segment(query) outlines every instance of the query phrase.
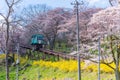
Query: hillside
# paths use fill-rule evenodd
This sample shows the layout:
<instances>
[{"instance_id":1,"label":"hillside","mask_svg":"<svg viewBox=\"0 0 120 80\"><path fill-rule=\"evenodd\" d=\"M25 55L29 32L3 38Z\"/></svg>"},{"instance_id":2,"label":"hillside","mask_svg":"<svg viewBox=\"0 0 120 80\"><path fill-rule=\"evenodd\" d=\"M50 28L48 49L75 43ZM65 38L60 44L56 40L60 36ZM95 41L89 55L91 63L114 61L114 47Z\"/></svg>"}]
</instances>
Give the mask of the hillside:
<instances>
[{"instance_id":1,"label":"hillside","mask_svg":"<svg viewBox=\"0 0 120 80\"><path fill-rule=\"evenodd\" d=\"M57 61L53 61L33 60L35 61L31 60L27 61L26 59L21 57L20 69L19 74L19 80L77 80L77 61L73 60L69 60L67 61L63 60ZM84 64L86 63L84 62L81 63L82 73L82 80L93 80L97 79L97 64L93 63L91 63L88 65ZM108 67L102 64L101 65L101 79L104 80L108 80L112 79L115 80L114 77L114 72ZM16 68L15 66L11 66L10 69L10 80L15 80L16 78ZM0 67L0 80L5 80L5 69L3 65L1 66ZM27 62L27 66L25 68L25 66ZM5 56L1 55L0 56L2 56L1 58ZM113 64L110 65L114 66Z\"/></svg>"}]
</instances>

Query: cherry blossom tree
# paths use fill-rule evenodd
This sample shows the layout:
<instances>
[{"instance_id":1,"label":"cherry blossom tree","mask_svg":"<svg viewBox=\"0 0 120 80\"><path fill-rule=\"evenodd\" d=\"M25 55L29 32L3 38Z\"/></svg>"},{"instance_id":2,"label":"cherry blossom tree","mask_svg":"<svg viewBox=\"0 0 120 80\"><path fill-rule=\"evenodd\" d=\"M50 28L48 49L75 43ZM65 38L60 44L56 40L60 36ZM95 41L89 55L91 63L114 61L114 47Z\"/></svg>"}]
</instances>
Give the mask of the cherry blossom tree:
<instances>
[{"instance_id":1,"label":"cherry blossom tree","mask_svg":"<svg viewBox=\"0 0 120 80\"><path fill-rule=\"evenodd\" d=\"M1 24L0 29L0 49L4 54L5 52L5 29L4 26L3 28Z\"/></svg>"},{"instance_id":2,"label":"cherry blossom tree","mask_svg":"<svg viewBox=\"0 0 120 80\"><path fill-rule=\"evenodd\" d=\"M116 7L111 7L104 10L102 10L95 14L93 16L91 19L90 25L88 31L91 34L92 38L90 39L94 40L92 41L97 40L98 36L101 36L102 39L101 44L101 54L104 55L100 57L102 57L102 63L106 64L108 66L112 68L115 72L116 78L116 80L120 80L119 62L120 58L120 47L119 49L120 43L120 35L119 37L120 33L120 6ZM110 62L111 64L113 61L115 65L116 63L116 67L115 68L111 66L110 66ZM108 57L106 59L105 55L107 54L110 56ZM109 58L110 57L110 60L105 60Z\"/></svg>"},{"instance_id":3,"label":"cherry blossom tree","mask_svg":"<svg viewBox=\"0 0 120 80\"><path fill-rule=\"evenodd\" d=\"M86 9L88 10L79 13L80 20L79 25L80 23L80 37L81 45L82 45L90 41L90 37L91 37L88 32L88 23L90 22L90 18L91 18L93 14L101 10L102 9L94 9L90 8L92 9ZM63 27L64 31L66 34L65 35L67 36L69 44L74 45L72 46L76 45L76 36L75 38L76 34L76 18L74 14L72 17L72 18L67 21L66 24L60 25Z\"/></svg>"},{"instance_id":4,"label":"cherry blossom tree","mask_svg":"<svg viewBox=\"0 0 120 80\"><path fill-rule=\"evenodd\" d=\"M71 16L70 16L71 14L69 10L68 9L60 8L55 8L57 9L49 10L48 12L44 12L42 15L41 13L33 19L32 19L31 23L27 25L26 30L27 28L28 34L29 32L31 33L32 31L32 34L43 34L49 43L50 47L50 49L53 49L55 44L56 38L58 36L59 32L62 28L61 29L60 25L65 23Z\"/></svg>"},{"instance_id":5,"label":"cherry blossom tree","mask_svg":"<svg viewBox=\"0 0 120 80\"><path fill-rule=\"evenodd\" d=\"M6 62L5 60L6 64L6 80L9 80L9 72L8 61L9 47L8 48L9 44L10 34L9 34L11 23L15 23L17 21L12 20L12 16L14 12L15 5L16 5L22 0L5 0L5 2L7 6L7 12L5 13L0 13L0 16L4 17L2 18L4 19L2 24L4 24L1 26L4 26L5 32L5 46L6 60L5 58Z\"/></svg>"},{"instance_id":6,"label":"cherry blossom tree","mask_svg":"<svg viewBox=\"0 0 120 80\"><path fill-rule=\"evenodd\" d=\"M30 40L33 34L42 34L41 31L41 23L42 21L45 17L44 13L45 15L51 8L49 6L42 4L38 4L36 5L30 5L27 7L25 7L21 13L23 15L20 15L20 20L22 20L22 27L23 25L25 27L24 31L25 30L24 36L22 37L24 38L23 41L23 45L31 46L30 45ZM38 16L40 20L35 19L38 18Z\"/></svg>"},{"instance_id":7,"label":"cherry blossom tree","mask_svg":"<svg viewBox=\"0 0 120 80\"><path fill-rule=\"evenodd\" d=\"M59 31L63 28L61 27L60 26L60 25L66 23L67 20L70 19L71 15L70 17L71 13L69 11L62 8L57 8L55 9L50 11L46 14L46 18L45 19L42 23L43 27L42 25L42 32L46 37L50 45L50 49L53 49L55 44L56 38L58 35L58 31Z\"/></svg>"}]
</instances>

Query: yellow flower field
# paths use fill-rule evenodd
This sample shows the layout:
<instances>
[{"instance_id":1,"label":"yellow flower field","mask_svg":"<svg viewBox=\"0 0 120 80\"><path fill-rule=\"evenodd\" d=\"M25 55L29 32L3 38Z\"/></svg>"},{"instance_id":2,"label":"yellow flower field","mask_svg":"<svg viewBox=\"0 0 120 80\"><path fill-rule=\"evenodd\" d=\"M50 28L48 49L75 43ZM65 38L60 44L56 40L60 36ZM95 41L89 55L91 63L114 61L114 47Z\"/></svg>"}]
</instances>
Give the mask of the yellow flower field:
<instances>
[{"instance_id":1,"label":"yellow flower field","mask_svg":"<svg viewBox=\"0 0 120 80\"><path fill-rule=\"evenodd\" d=\"M64 71L73 72L77 71L78 67L77 64L78 66L77 61L73 60L64 61L66 60L64 60L56 62L49 61L45 61L41 60L39 61L35 61L33 62L33 66L37 65L38 66L43 66L48 68L52 67L50 68L54 68L59 69ZM92 63L88 65L85 64L85 62L81 62L81 65L82 71L93 72L97 72L98 68L98 64L90 62ZM110 73L114 73L114 72L111 68L104 64L101 64L100 66L101 68L101 72ZM113 63L109 64L114 67L115 67L115 64Z\"/></svg>"}]
</instances>

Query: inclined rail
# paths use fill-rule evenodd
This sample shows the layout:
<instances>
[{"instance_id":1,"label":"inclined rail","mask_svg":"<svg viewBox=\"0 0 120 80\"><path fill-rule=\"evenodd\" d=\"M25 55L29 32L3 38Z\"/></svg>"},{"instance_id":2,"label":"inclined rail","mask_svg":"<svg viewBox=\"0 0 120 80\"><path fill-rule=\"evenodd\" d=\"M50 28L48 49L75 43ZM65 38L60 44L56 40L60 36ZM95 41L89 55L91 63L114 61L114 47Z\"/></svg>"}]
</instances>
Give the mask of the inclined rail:
<instances>
[{"instance_id":1,"label":"inclined rail","mask_svg":"<svg viewBox=\"0 0 120 80\"><path fill-rule=\"evenodd\" d=\"M77 60L77 55L70 55L65 53L53 51L54 50L50 50L42 48L36 51L43 52L45 54L52 55L58 57L60 57L64 59L72 59ZM80 54L81 59L89 59L94 57L94 55L92 55ZM32 48L24 46L19 46L22 48L32 50Z\"/></svg>"}]
</instances>

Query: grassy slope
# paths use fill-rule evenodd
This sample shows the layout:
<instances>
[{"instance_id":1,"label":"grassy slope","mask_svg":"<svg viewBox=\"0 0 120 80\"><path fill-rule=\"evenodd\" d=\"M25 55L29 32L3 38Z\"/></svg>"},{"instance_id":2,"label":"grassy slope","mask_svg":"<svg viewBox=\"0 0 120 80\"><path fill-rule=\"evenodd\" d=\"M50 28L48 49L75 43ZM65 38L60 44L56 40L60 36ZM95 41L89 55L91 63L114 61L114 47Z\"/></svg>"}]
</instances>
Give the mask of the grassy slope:
<instances>
[{"instance_id":1,"label":"grassy slope","mask_svg":"<svg viewBox=\"0 0 120 80\"><path fill-rule=\"evenodd\" d=\"M32 67L28 67L27 69L20 72L19 80L38 80L38 74L40 74L40 80L53 80L51 79L56 78L56 80L62 80L72 78L70 79L77 80L77 72L67 72L61 71L57 69L50 68L40 67L30 66ZM82 72L82 80L97 80L97 73L93 72ZM107 80L111 79L115 80L114 78L114 74L110 74L102 73L101 76L101 80ZM15 74L16 72L14 68L11 68L10 71L10 80L15 80L15 76L16 76ZM0 67L0 71L1 69L0 74L0 80L5 80L5 69L4 71L2 67Z\"/></svg>"},{"instance_id":2,"label":"grassy slope","mask_svg":"<svg viewBox=\"0 0 120 80\"><path fill-rule=\"evenodd\" d=\"M0 80L5 80L6 75L5 72L5 68L2 66L0 66ZM15 80L15 77L16 73L14 68L10 68L10 80Z\"/></svg>"},{"instance_id":3,"label":"grassy slope","mask_svg":"<svg viewBox=\"0 0 120 80\"><path fill-rule=\"evenodd\" d=\"M39 67L29 67L26 71L25 73L20 76L20 80L24 79L23 78L31 80L38 80L38 75L40 70L40 80L53 80L51 79L56 78L56 80L62 80L72 78L70 79L77 80L77 72L66 72L51 68ZM97 73L93 72L82 72L82 80L97 80ZM114 74L110 74L102 73L101 76L101 80L107 80L111 79L116 80L114 78Z\"/></svg>"},{"instance_id":4,"label":"grassy slope","mask_svg":"<svg viewBox=\"0 0 120 80\"><path fill-rule=\"evenodd\" d=\"M26 78L27 79L34 80L38 80L38 74L40 74L40 76L41 80L50 80L54 78L60 78L58 79L67 78L73 78L71 77L75 78L75 74L71 73L73 74L71 74L67 72L62 71L55 69L51 68L39 67L29 67L24 74L20 76L20 79Z\"/></svg>"},{"instance_id":5,"label":"grassy slope","mask_svg":"<svg viewBox=\"0 0 120 80\"><path fill-rule=\"evenodd\" d=\"M56 80L64 80L64 79L68 80L68 78L70 78L74 80L77 80L77 72L68 72L62 71L57 69L49 68L34 66L31 66L29 67L25 70L20 71L19 80L38 80L38 73L40 73L40 80L53 80L51 79L56 78ZM97 71L96 73L94 72L82 72L82 80L97 80ZM101 76L101 80L111 80L109 79L115 80L114 75L115 74L110 74L102 73ZM5 80L5 67L0 65L0 80ZM16 71L15 68L11 67L13 68L10 68L10 80L15 80L16 75ZM26 62L26 60L23 60L21 59L22 62ZM0 58L2 58L1 56ZM29 61L28 63L30 63Z\"/></svg>"}]
</instances>

